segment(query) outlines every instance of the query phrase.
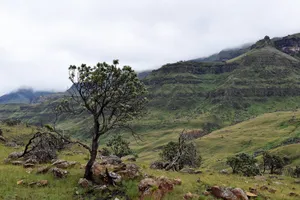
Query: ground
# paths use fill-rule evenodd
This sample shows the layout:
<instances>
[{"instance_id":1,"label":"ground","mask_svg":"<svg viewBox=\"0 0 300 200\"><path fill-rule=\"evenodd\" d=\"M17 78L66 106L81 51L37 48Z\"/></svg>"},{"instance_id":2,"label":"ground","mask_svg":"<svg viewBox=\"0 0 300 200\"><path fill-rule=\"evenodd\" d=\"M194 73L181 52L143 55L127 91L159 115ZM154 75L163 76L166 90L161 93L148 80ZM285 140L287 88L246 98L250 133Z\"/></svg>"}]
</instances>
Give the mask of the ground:
<instances>
[{"instance_id":1,"label":"ground","mask_svg":"<svg viewBox=\"0 0 300 200\"><path fill-rule=\"evenodd\" d=\"M258 180L252 177L245 177L230 174L228 175L218 173L222 169L231 170L225 165L226 157L239 152L251 153L261 150L267 150L288 156L293 160L288 167L293 167L300 164L300 144L287 144L284 142L291 138L299 137L300 111L294 112L278 112L265 114L241 123L215 131L206 136L196 139L195 142L203 158L203 164L200 168L202 174L195 175L185 174L177 172L168 172L149 169L149 164L153 161L159 159L158 155L160 147L170 141L175 141L181 131L186 127L190 130L197 129L197 123L203 123L195 119L191 120L186 124L181 124L174 127L169 126L154 130L146 130L141 136L142 141L136 141L131 139L131 147L140 154L137 163L145 174L157 176L163 175L172 178L179 178L183 181L181 186L176 186L173 192L167 195L164 199L183 199L183 195L188 192L199 194L201 199L206 199L209 197L201 196L202 192L209 186L216 185L230 187L239 187L247 191L251 188L259 188L264 185L270 188L277 189L275 194L265 191L258 190L262 195L271 199L296 199L296 197L290 197L288 193L293 192L300 193L300 184L294 184L295 178L288 176L277 176L277 179L270 178L268 173L265 175L266 181ZM70 174L66 179L58 180L53 178L52 174L38 175L22 167L5 164L1 162L0 167L0 199L78 199L75 191L81 192L77 184L80 177L82 177L84 172L79 165L69 170ZM2 134L10 140L14 140L25 143L32 134L36 132L36 128L24 125L20 125L11 127L1 124L0 127L4 133ZM75 146L67 150L59 152L59 158L71 161L77 161L84 165L87 161L88 153L82 148ZM45 187L32 187L16 184L20 179L28 182L42 180L49 180L49 185ZM137 182L132 181L125 183L127 190L127 194L133 199L138 199L138 195ZM0 160L4 160L8 154L14 151L21 151L23 147L17 149L0 144ZM82 151L81 155L73 151Z\"/></svg>"}]
</instances>

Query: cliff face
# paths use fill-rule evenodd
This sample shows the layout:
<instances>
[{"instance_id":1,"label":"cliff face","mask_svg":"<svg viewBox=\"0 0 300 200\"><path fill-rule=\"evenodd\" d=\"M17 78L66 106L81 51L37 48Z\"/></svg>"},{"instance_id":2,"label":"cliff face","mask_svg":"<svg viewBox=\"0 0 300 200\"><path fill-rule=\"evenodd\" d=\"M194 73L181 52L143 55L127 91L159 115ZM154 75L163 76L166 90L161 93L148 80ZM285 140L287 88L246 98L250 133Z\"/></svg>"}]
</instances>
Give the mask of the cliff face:
<instances>
[{"instance_id":1,"label":"cliff face","mask_svg":"<svg viewBox=\"0 0 300 200\"><path fill-rule=\"evenodd\" d=\"M288 36L274 42L274 43L276 47L277 48L285 53L290 54L288 55L300 57L300 34L295 34L297 35Z\"/></svg>"},{"instance_id":2,"label":"cliff face","mask_svg":"<svg viewBox=\"0 0 300 200\"><path fill-rule=\"evenodd\" d=\"M300 61L297 56L299 52L300 42L300 38L288 36L288 37L272 40L267 36L255 44L245 53L227 61L223 62L200 62L190 61L164 65L159 69L154 71L143 80L149 89L150 93L151 105L160 105L162 108L175 109L182 107L186 107L190 108L199 106L199 102L206 102L206 107L215 107L216 104L221 105L225 104L230 106L238 104L249 106L254 98L256 102L262 102L269 98L276 97L284 98L293 97L300 97Z\"/></svg>"}]
</instances>

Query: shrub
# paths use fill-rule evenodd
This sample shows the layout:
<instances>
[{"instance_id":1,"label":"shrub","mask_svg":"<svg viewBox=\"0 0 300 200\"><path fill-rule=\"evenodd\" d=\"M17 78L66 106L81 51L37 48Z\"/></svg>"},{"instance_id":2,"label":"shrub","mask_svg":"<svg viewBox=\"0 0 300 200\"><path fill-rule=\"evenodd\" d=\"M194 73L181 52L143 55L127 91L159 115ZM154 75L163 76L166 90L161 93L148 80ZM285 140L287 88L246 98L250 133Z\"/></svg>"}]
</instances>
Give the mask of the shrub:
<instances>
[{"instance_id":1,"label":"shrub","mask_svg":"<svg viewBox=\"0 0 300 200\"><path fill-rule=\"evenodd\" d=\"M296 169L294 171L294 176L298 178L300 178L300 166L296 166Z\"/></svg>"},{"instance_id":2,"label":"shrub","mask_svg":"<svg viewBox=\"0 0 300 200\"><path fill-rule=\"evenodd\" d=\"M232 157L228 157L226 163L231 167L234 174L240 173L244 175L245 176L254 176L260 174L259 168L256 165L256 159L252 156L249 155L245 153L239 153L241 154L236 154L236 155Z\"/></svg>"},{"instance_id":3,"label":"shrub","mask_svg":"<svg viewBox=\"0 0 300 200\"><path fill-rule=\"evenodd\" d=\"M109 148L110 147L114 155L115 155L121 158L122 157L132 154L133 154L133 152L130 148L129 146L130 142L127 142L127 141L123 139L122 135L118 134L114 135L113 135L106 144Z\"/></svg>"},{"instance_id":4,"label":"shrub","mask_svg":"<svg viewBox=\"0 0 300 200\"><path fill-rule=\"evenodd\" d=\"M200 167L202 159L198 152L195 144L191 142L187 143L186 140L184 133L179 136L178 142L170 142L166 145L163 148L161 154L160 152L160 157L165 161L169 162L169 164L166 168L168 171L168 169L172 169L177 171L180 170L186 166L193 167Z\"/></svg>"},{"instance_id":5,"label":"shrub","mask_svg":"<svg viewBox=\"0 0 300 200\"><path fill-rule=\"evenodd\" d=\"M286 158L284 159L277 155L272 155L268 152L265 152L263 155L263 159L264 173L266 169L269 169L271 174L281 174L282 172L283 167L288 163L288 159Z\"/></svg>"}]
</instances>

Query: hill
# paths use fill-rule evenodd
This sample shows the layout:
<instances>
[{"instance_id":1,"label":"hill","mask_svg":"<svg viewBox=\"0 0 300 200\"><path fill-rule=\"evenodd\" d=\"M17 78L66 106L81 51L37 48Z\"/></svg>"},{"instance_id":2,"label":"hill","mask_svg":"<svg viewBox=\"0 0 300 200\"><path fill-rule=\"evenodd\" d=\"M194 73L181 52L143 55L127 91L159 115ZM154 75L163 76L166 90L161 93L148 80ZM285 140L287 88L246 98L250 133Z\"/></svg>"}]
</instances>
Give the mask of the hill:
<instances>
[{"instance_id":1,"label":"hill","mask_svg":"<svg viewBox=\"0 0 300 200\"><path fill-rule=\"evenodd\" d=\"M0 96L0 104L29 104L36 103L42 98L48 95L50 95L54 93L55 92L43 91L33 91L33 89L19 89L15 92L11 92L11 93Z\"/></svg>"}]
</instances>

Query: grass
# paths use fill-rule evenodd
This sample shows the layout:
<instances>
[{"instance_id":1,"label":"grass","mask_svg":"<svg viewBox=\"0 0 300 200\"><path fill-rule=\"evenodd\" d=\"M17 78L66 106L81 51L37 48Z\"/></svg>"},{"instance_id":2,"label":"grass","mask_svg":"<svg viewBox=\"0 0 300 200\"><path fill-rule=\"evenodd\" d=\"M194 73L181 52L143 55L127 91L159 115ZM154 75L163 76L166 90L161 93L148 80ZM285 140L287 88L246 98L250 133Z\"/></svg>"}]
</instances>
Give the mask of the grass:
<instances>
[{"instance_id":1,"label":"grass","mask_svg":"<svg viewBox=\"0 0 300 200\"><path fill-rule=\"evenodd\" d=\"M188 120L179 119L178 123L173 126L169 125L153 128L141 129L145 132L141 137L143 141L131 141L131 147L140 154L137 163L146 174L157 176L166 176L170 178L180 178L184 183L180 186L176 186L173 192L167 195L164 199L182 199L183 195L188 192L199 194L201 199L207 199L200 194L209 186L216 185L230 187L239 187L247 191L250 187L254 187L258 188L264 184L277 190L275 195L263 190L262 194L273 199L294 199L287 195L295 190L300 192L300 185L293 184L294 178L283 176L283 180L278 180L283 184L274 183L278 181L269 179L265 182L258 181L252 178L235 175L224 175L217 173L221 169L228 168L225 164L226 157L242 151L243 152L252 153L260 149L268 149L272 152L290 156L292 159L291 167L300 164L300 159L299 144L294 144L277 147L281 142L290 137L294 137L299 135L298 124L300 117L300 111L294 112L280 112L265 114L244 122L215 131L208 135L198 139L195 142L203 158L204 163L200 169L204 172L199 175L192 175L175 172L169 172L153 170L149 169L149 163L158 159L159 148L163 145L170 141L177 140L178 135L184 128L191 129L195 129L200 128L202 123L204 123L203 118L196 118ZM83 174L83 170L78 167L71 169L68 178L61 180L57 180L53 178L51 174L42 175L38 175L19 166L13 166L4 164L0 164L0 199L76 199L75 191L78 191L77 184L79 179ZM35 131L34 127L28 127L21 125L10 127L1 124L0 127L4 132L4 136L11 139L17 136L26 140ZM87 162L88 152L75 146L70 149L59 153L59 158L71 161L77 161L83 164ZM49 180L49 185L41 188L37 187L28 187L16 184L18 180L23 180L27 182L43 180L44 179ZM133 199L137 199L138 193L137 186L139 182L133 181L128 181L124 183L128 195ZM0 144L0 159L5 159L10 152L22 150L8 147ZM72 152L81 150L82 154ZM143 122L150 125L155 122ZM130 136L125 134L126 139L130 139ZM294 122L290 122L292 118Z\"/></svg>"}]
</instances>

